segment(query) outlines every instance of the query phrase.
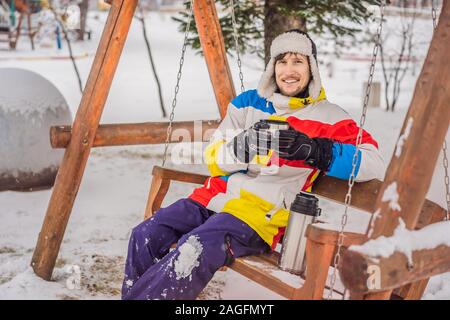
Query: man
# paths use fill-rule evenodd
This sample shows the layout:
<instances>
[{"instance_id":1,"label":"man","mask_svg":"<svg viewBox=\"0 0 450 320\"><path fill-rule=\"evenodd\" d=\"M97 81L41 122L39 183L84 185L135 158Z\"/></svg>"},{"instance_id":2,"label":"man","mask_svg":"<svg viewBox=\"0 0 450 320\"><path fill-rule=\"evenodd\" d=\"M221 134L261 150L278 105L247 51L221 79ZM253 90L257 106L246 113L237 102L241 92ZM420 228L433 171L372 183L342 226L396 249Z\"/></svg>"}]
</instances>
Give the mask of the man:
<instances>
[{"instance_id":1,"label":"man","mask_svg":"<svg viewBox=\"0 0 450 320\"><path fill-rule=\"evenodd\" d=\"M186 199L181 199L169 206L161 209L150 219L142 223L134 229L130 241L122 293L123 299L195 299L220 267L231 264L234 258L246 255L258 254L275 248L283 234L288 220L289 206L299 191L309 191L314 181L320 173L348 180L353 168L352 160L356 150L356 140L359 129L357 125L342 108L327 101L318 70L315 45L307 34L298 30L291 30L280 35L273 40L271 47L271 58L260 81L258 89L244 92L231 101L226 116L215 133L205 152L210 175L203 187L198 188ZM384 165L375 140L364 130L355 170L356 181L364 181L383 177ZM258 129L258 121L268 119L284 121L289 125L272 136ZM169 252L172 243L177 243L177 247Z\"/></svg>"}]
</instances>

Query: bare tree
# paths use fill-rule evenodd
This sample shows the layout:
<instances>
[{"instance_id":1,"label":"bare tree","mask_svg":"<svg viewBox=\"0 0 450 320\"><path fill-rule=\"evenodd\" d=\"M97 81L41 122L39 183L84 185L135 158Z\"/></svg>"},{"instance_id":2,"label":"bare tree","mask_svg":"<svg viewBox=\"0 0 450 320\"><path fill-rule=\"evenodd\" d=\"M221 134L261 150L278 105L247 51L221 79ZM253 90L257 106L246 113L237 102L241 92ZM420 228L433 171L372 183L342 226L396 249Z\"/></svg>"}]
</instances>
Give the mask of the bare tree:
<instances>
[{"instance_id":1,"label":"bare tree","mask_svg":"<svg viewBox=\"0 0 450 320\"><path fill-rule=\"evenodd\" d=\"M380 57L384 81L386 111L394 111L401 91L401 85L409 68L410 68L412 63L414 63L412 53L414 46L413 40L414 26L416 19L416 15L415 11L410 18L406 18L405 10L405 6L403 6L403 12L401 16L402 21L401 26L401 30L392 30L392 32L385 32L387 35L382 39L380 47ZM389 51L386 49L388 40L390 36L400 37L400 45L398 49Z\"/></svg>"},{"instance_id":2,"label":"bare tree","mask_svg":"<svg viewBox=\"0 0 450 320\"><path fill-rule=\"evenodd\" d=\"M53 5L52 2L49 2L49 10L53 13L55 21L57 22L61 29L64 35L68 48L69 54L77 79L80 92L83 93L83 87L81 78L76 62L73 52L71 43L66 26L65 25L61 18L58 14Z\"/></svg>"},{"instance_id":3,"label":"bare tree","mask_svg":"<svg viewBox=\"0 0 450 320\"><path fill-rule=\"evenodd\" d=\"M142 28L143 36L151 66L155 80L155 81L157 85L161 111L164 118L167 116L164 105L164 102L162 94L162 90L158 75L157 74L156 68L152 53L145 23L145 14L143 9L141 3L138 4L138 9L139 15L135 15L135 16L141 23Z\"/></svg>"}]
</instances>

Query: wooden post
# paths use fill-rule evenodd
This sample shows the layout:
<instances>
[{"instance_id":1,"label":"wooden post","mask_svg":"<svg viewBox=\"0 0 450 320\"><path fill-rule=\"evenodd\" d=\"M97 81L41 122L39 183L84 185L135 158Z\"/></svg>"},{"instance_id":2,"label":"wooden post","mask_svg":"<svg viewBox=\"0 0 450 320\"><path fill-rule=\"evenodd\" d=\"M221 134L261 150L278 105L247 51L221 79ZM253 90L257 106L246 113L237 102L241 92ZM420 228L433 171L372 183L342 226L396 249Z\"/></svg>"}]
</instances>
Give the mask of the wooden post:
<instances>
[{"instance_id":1,"label":"wooden post","mask_svg":"<svg viewBox=\"0 0 450 320\"><path fill-rule=\"evenodd\" d=\"M34 253L31 264L36 274L46 280L50 279L69 218L81 181L90 151L104 106L112 81L129 29L138 0L115 0L112 4L108 17L92 67L73 125L71 142L65 152L56 180L45 218Z\"/></svg>"},{"instance_id":2,"label":"wooden post","mask_svg":"<svg viewBox=\"0 0 450 320\"><path fill-rule=\"evenodd\" d=\"M223 36L219 22L214 1L210 0L194 0L194 14L197 28L200 40L207 65L210 77L213 87L221 118L225 116L228 104L236 95L232 78L227 58Z\"/></svg>"},{"instance_id":3,"label":"wooden post","mask_svg":"<svg viewBox=\"0 0 450 320\"><path fill-rule=\"evenodd\" d=\"M450 64L447 63L450 46L450 1L444 0L438 26L435 32L421 73L417 81L412 101L408 112L394 153L378 196L376 207L378 211L370 238L374 239L380 236L391 236L398 225L401 218L409 229L414 229L417 223L421 207L424 203L426 194L430 185L436 162L449 126L450 112L448 105L450 98ZM376 295L387 297L391 289ZM350 256L350 250L344 254L344 264L346 259L346 255ZM342 280L347 276L341 273ZM369 294L366 299L373 298Z\"/></svg>"},{"instance_id":4,"label":"wooden post","mask_svg":"<svg viewBox=\"0 0 450 320\"><path fill-rule=\"evenodd\" d=\"M92 147L146 144L165 144L168 122L148 122L146 123L103 124L98 126ZM189 142L189 140L179 141L176 132L180 129L180 134L185 132L190 139L190 142L203 141L207 141L218 126L221 121L215 120L205 120L201 121L184 121L174 122L170 142ZM72 134L72 126L53 126L50 130L50 141L52 148L66 148L69 144Z\"/></svg>"},{"instance_id":5,"label":"wooden post","mask_svg":"<svg viewBox=\"0 0 450 320\"><path fill-rule=\"evenodd\" d=\"M306 252L308 259L306 259L306 276L305 281L302 287L295 290L291 299L300 300L321 300L323 297L323 293L325 288L328 275L328 267L331 263L333 259L333 255L335 246L331 244L318 243L310 239L307 240Z\"/></svg>"}]
</instances>

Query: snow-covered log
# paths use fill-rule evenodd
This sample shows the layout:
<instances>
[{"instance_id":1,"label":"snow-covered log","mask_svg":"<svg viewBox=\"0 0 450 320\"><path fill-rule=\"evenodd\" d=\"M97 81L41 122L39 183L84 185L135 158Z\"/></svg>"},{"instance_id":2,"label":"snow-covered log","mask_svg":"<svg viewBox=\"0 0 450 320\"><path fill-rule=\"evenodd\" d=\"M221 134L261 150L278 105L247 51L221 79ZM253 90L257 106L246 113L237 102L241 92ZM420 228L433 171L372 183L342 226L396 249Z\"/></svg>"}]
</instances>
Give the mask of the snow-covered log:
<instances>
[{"instance_id":1,"label":"snow-covered log","mask_svg":"<svg viewBox=\"0 0 450 320\"><path fill-rule=\"evenodd\" d=\"M450 228L450 221L445 221L432 224L416 231L407 230L403 222L398 226L393 236L389 237L382 236L374 240L369 241L362 245L350 247L343 257L342 267L340 271L343 284L351 291L364 293L382 291L394 288L439 274L450 271Z\"/></svg>"},{"instance_id":2,"label":"snow-covered log","mask_svg":"<svg viewBox=\"0 0 450 320\"><path fill-rule=\"evenodd\" d=\"M55 86L46 79L35 73L24 69L2 68L0 74L0 190L29 190L35 188L49 187L53 185L59 164L62 159L63 151L59 150L53 150L50 145L49 136L49 130L51 126L67 123L71 123L71 113L64 98Z\"/></svg>"}]
</instances>

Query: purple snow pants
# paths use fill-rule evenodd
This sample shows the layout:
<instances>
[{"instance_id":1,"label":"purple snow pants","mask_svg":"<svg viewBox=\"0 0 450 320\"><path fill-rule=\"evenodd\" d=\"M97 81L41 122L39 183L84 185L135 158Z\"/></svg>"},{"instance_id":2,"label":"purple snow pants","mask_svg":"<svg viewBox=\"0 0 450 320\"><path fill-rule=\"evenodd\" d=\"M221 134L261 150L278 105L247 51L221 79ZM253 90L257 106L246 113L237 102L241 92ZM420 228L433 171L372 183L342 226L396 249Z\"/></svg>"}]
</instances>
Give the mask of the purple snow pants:
<instances>
[{"instance_id":1,"label":"purple snow pants","mask_svg":"<svg viewBox=\"0 0 450 320\"><path fill-rule=\"evenodd\" d=\"M195 299L207 284L219 268L232 262L234 258L242 256L262 253L271 249L255 231L239 219L228 213L216 213L207 209L202 205L188 198L181 199L169 206L161 209L151 218L143 222L133 229L129 243L128 254L125 267L125 276L122 289L122 299ZM173 243L177 243L176 248L169 251L170 247Z\"/></svg>"}]
</instances>

